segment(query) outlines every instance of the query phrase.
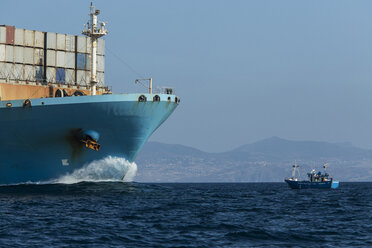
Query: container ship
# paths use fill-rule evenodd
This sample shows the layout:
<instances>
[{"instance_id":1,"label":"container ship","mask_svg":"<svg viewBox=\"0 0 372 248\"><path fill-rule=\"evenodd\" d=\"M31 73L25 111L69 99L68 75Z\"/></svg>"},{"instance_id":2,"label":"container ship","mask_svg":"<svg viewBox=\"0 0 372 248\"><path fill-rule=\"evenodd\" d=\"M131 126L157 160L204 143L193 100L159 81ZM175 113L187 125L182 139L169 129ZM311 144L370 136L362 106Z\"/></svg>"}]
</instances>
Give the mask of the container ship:
<instances>
[{"instance_id":1,"label":"container ship","mask_svg":"<svg viewBox=\"0 0 372 248\"><path fill-rule=\"evenodd\" d=\"M111 156L122 157L132 162L149 137L172 113L178 105L180 101L172 88L163 88L156 92L152 92L152 80L150 79L147 93L131 94L113 94L105 84L104 79L105 39L100 38L108 33L104 23L97 20L100 11L91 5L90 10L90 19L81 35L70 35L21 29L5 25L0 26L0 184L9 184L29 182L47 181L73 172L91 161Z\"/></svg>"}]
</instances>

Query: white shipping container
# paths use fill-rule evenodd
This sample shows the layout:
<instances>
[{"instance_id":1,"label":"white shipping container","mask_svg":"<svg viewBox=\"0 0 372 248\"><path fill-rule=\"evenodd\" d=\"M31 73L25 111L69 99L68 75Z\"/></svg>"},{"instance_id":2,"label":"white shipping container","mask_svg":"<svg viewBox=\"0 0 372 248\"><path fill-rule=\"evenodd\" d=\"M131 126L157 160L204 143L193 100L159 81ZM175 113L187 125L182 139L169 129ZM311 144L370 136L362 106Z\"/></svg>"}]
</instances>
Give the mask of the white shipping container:
<instances>
[{"instance_id":1,"label":"white shipping container","mask_svg":"<svg viewBox=\"0 0 372 248\"><path fill-rule=\"evenodd\" d=\"M105 57L101 55L97 55L97 71L104 72L104 67Z\"/></svg>"},{"instance_id":2,"label":"white shipping container","mask_svg":"<svg viewBox=\"0 0 372 248\"><path fill-rule=\"evenodd\" d=\"M66 35L64 34L57 34L57 50L61 50L65 51L66 49Z\"/></svg>"},{"instance_id":3,"label":"white shipping container","mask_svg":"<svg viewBox=\"0 0 372 248\"><path fill-rule=\"evenodd\" d=\"M24 55L23 62L25 64L33 64L34 62L34 49L32 48L26 47L24 48L24 52L23 57Z\"/></svg>"},{"instance_id":4,"label":"white shipping container","mask_svg":"<svg viewBox=\"0 0 372 248\"><path fill-rule=\"evenodd\" d=\"M34 35L35 31L29 30L25 30L24 33L24 45L27 46L34 47Z\"/></svg>"},{"instance_id":5,"label":"white shipping container","mask_svg":"<svg viewBox=\"0 0 372 248\"><path fill-rule=\"evenodd\" d=\"M5 62L0 62L0 79L6 79L7 78L5 73L5 69L4 71L5 68L5 64L4 66Z\"/></svg>"},{"instance_id":6,"label":"white shipping container","mask_svg":"<svg viewBox=\"0 0 372 248\"><path fill-rule=\"evenodd\" d=\"M13 69L14 67L12 63L8 63L0 62L0 78L7 79L12 79L14 78L13 73Z\"/></svg>"},{"instance_id":7,"label":"white shipping container","mask_svg":"<svg viewBox=\"0 0 372 248\"><path fill-rule=\"evenodd\" d=\"M43 65L44 63L44 49L40 49L36 48L34 50L34 65Z\"/></svg>"},{"instance_id":8,"label":"white shipping container","mask_svg":"<svg viewBox=\"0 0 372 248\"><path fill-rule=\"evenodd\" d=\"M6 42L6 27L0 27L0 42L1 44L5 44Z\"/></svg>"},{"instance_id":9,"label":"white shipping container","mask_svg":"<svg viewBox=\"0 0 372 248\"><path fill-rule=\"evenodd\" d=\"M6 63L4 62L0 62L0 79L4 79L8 78L6 70Z\"/></svg>"},{"instance_id":10,"label":"white shipping container","mask_svg":"<svg viewBox=\"0 0 372 248\"><path fill-rule=\"evenodd\" d=\"M8 74L8 78L11 79L15 79L14 66L14 64L8 63L6 63L6 70Z\"/></svg>"},{"instance_id":11,"label":"white shipping container","mask_svg":"<svg viewBox=\"0 0 372 248\"><path fill-rule=\"evenodd\" d=\"M39 31L35 31L34 36L34 46L38 48L44 48L44 33Z\"/></svg>"},{"instance_id":12,"label":"white shipping container","mask_svg":"<svg viewBox=\"0 0 372 248\"><path fill-rule=\"evenodd\" d=\"M82 53L86 53L87 51L87 38L82 36L78 36L77 39L77 52Z\"/></svg>"},{"instance_id":13,"label":"white shipping container","mask_svg":"<svg viewBox=\"0 0 372 248\"><path fill-rule=\"evenodd\" d=\"M105 86L104 85L104 72L97 72L97 85L101 87Z\"/></svg>"},{"instance_id":14,"label":"white shipping container","mask_svg":"<svg viewBox=\"0 0 372 248\"><path fill-rule=\"evenodd\" d=\"M23 63L24 57L24 47L14 46L13 49L14 53L14 57L13 61L16 63Z\"/></svg>"},{"instance_id":15,"label":"white shipping container","mask_svg":"<svg viewBox=\"0 0 372 248\"><path fill-rule=\"evenodd\" d=\"M75 70L67 69L65 71L65 80L67 84L75 84Z\"/></svg>"},{"instance_id":16,"label":"white shipping container","mask_svg":"<svg viewBox=\"0 0 372 248\"><path fill-rule=\"evenodd\" d=\"M0 44L0 62L5 62L6 60L6 51L5 46L4 44Z\"/></svg>"},{"instance_id":17,"label":"white shipping container","mask_svg":"<svg viewBox=\"0 0 372 248\"><path fill-rule=\"evenodd\" d=\"M45 51L47 54L47 66L55 66L56 64L56 51L52 50L45 50Z\"/></svg>"},{"instance_id":18,"label":"white shipping container","mask_svg":"<svg viewBox=\"0 0 372 248\"><path fill-rule=\"evenodd\" d=\"M49 33L48 31L47 36L47 49L56 49L56 33Z\"/></svg>"},{"instance_id":19,"label":"white shipping container","mask_svg":"<svg viewBox=\"0 0 372 248\"><path fill-rule=\"evenodd\" d=\"M56 51L56 67L65 67L65 54L67 54L63 51Z\"/></svg>"},{"instance_id":20,"label":"white shipping container","mask_svg":"<svg viewBox=\"0 0 372 248\"><path fill-rule=\"evenodd\" d=\"M13 50L14 46L10 45L6 45L5 50L6 57L5 61L8 62L12 62L14 61Z\"/></svg>"},{"instance_id":21,"label":"white shipping container","mask_svg":"<svg viewBox=\"0 0 372 248\"><path fill-rule=\"evenodd\" d=\"M66 51L73 52L75 52L75 36L70 35L66 35Z\"/></svg>"},{"instance_id":22,"label":"white shipping container","mask_svg":"<svg viewBox=\"0 0 372 248\"><path fill-rule=\"evenodd\" d=\"M23 29L15 29L14 40L14 44L17 45L24 46L24 36L25 30Z\"/></svg>"},{"instance_id":23,"label":"white shipping container","mask_svg":"<svg viewBox=\"0 0 372 248\"><path fill-rule=\"evenodd\" d=\"M65 67L68 68L74 69L75 67L75 53L71 52L66 52L65 61Z\"/></svg>"},{"instance_id":24,"label":"white shipping container","mask_svg":"<svg viewBox=\"0 0 372 248\"><path fill-rule=\"evenodd\" d=\"M79 85L87 85L89 84L89 80L90 74L88 76L88 72L87 72L84 70L77 70L77 76L76 83Z\"/></svg>"},{"instance_id":25,"label":"white shipping container","mask_svg":"<svg viewBox=\"0 0 372 248\"><path fill-rule=\"evenodd\" d=\"M20 80L24 80L24 65L22 64L14 64L14 79Z\"/></svg>"},{"instance_id":26,"label":"white shipping container","mask_svg":"<svg viewBox=\"0 0 372 248\"><path fill-rule=\"evenodd\" d=\"M34 66L30 65L24 65L24 80L31 81L35 81L35 77Z\"/></svg>"},{"instance_id":27,"label":"white shipping container","mask_svg":"<svg viewBox=\"0 0 372 248\"><path fill-rule=\"evenodd\" d=\"M90 72L91 68L91 55L88 54L86 57L86 70L89 70Z\"/></svg>"},{"instance_id":28,"label":"white shipping container","mask_svg":"<svg viewBox=\"0 0 372 248\"><path fill-rule=\"evenodd\" d=\"M46 78L47 82L55 83L56 81L56 69L53 67L47 67L46 72Z\"/></svg>"},{"instance_id":29,"label":"white shipping container","mask_svg":"<svg viewBox=\"0 0 372 248\"><path fill-rule=\"evenodd\" d=\"M100 55L105 55L105 40L101 38L102 39L98 39L97 46L97 54Z\"/></svg>"}]
</instances>

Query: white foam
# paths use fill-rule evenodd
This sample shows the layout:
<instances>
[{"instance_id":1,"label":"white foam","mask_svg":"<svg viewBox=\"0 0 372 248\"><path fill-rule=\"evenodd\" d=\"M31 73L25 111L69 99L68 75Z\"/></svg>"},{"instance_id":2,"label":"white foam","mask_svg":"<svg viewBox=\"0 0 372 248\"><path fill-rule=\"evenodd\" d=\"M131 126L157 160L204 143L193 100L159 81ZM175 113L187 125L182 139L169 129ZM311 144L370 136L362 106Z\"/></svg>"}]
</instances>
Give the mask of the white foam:
<instances>
[{"instance_id":1,"label":"white foam","mask_svg":"<svg viewBox=\"0 0 372 248\"><path fill-rule=\"evenodd\" d=\"M134 162L132 163L123 158L118 157L109 156L100 160L95 160L79 169L76 170L55 180L51 181L51 183L55 183L72 184L85 181L91 182L114 181L120 181L129 182L133 181L137 171L137 166ZM124 180L122 179L124 175Z\"/></svg>"}]
</instances>

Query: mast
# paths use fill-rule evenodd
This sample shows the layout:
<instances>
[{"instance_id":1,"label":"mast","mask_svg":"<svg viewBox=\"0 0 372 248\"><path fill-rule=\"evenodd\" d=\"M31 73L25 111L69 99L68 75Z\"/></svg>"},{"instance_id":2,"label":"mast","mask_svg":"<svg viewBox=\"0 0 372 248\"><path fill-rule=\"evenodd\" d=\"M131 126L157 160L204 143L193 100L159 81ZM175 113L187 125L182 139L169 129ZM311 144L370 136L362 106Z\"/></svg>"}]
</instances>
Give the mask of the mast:
<instances>
[{"instance_id":1,"label":"mast","mask_svg":"<svg viewBox=\"0 0 372 248\"><path fill-rule=\"evenodd\" d=\"M326 170L329 164L330 163L324 163L323 167L325 174L326 172Z\"/></svg>"},{"instance_id":2,"label":"mast","mask_svg":"<svg viewBox=\"0 0 372 248\"><path fill-rule=\"evenodd\" d=\"M299 169L299 164L298 166L295 159L295 162L293 166L292 173L292 177L294 180L296 176L296 172L297 170L299 177L300 175L299 174L298 167Z\"/></svg>"},{"instance_id":3,"label":"mast","mask_svg":"<svg viewBox=\"0 0 372 248\"><path fill-rule=\"evenodd\" d=\"M327 168L329 164L330 163L324 163L323 167L324 171L324 177L326 177L326 179L329 175L327 172Z\"/></svg>"},{"instance_id":4,"label":"mast","mask_svg":"<svg viewBox=\"0 0 372 248\"><path fill-rule=\"evenodd\" d=\"M100 23L100 27L98 28L98 20L97 16L100 14L100 10L95 8L91 1L90 10L90 14L91 18L89 22L85 26L85 28L82 33L83 34L91 38L91 76L90 80L91 88L91 95L96 95L97 75L97 39L107 34L108 32L105 28L105 22L99 22Z\"/></svg>"}]
</instances>

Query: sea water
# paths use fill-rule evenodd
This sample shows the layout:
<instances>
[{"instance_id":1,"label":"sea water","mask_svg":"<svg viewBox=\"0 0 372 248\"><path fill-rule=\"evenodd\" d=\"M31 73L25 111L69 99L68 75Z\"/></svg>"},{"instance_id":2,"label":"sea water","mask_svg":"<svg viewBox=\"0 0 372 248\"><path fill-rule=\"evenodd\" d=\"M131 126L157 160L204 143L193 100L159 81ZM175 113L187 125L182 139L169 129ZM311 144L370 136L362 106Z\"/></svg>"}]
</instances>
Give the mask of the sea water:
<instances>
[{"instance_id":1,"label":"sea water","mask_svg":"<svg viewBox=\"0 0 372 248\"><path fill-rule=\"evenodd\" d=\"M34 184L25 184L0 187L0 247L372 247L372 183L341 183L339 189L331 190L292 190L284 183L261 183L169 184L125 182L93 182Z\"/></svg>"}]
</instances>

